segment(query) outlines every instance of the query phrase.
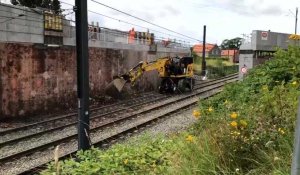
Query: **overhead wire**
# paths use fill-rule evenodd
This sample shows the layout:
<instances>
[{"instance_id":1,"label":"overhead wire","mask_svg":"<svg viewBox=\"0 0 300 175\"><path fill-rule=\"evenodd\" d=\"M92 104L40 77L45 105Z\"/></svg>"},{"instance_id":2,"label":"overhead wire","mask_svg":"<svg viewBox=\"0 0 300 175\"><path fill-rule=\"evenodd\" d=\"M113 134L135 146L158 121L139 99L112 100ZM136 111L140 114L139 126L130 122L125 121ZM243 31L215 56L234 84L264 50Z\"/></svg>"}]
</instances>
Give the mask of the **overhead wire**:
<instances>
[{"instance_id":1,"label":"overhead wire","mask_svg":"<svg viewBox=\"0 0 300 175\"><path fill-rule=\"evenodd\" d=\"M96 14L110 19L123 23L138 27L146 29L150 29L148 30L155 32L168 36L170 36L182 39L185 40L192 41L195 39L189 39L185 38L170 34L159 31L148 27L143 26L136 24L123 20L112 17L101 13L90 10L88 10L88 12ZM60 2L67 5L74 6L73 4L68 3L61 1Z\"/></svg>"},{"instance_id":2,"label":"overhead wire","mask_svg":"<svg viewBox=\"0 0 300 175\"><path fill-rule=\"evenodd\" d=\"M22 14L10 11L6 11L1 9L0 11L14 14L19 15L24 15L22 16L18 16L14 17L8 16L0 16L1 19L1 17L6 18L10 18L6 20L1 22L0 23L4 23L11 20L15 19L19 19L21 20L24 18L20 18L24 16L31 19L23 19L25 20L35 22L44 22L45 20L40 18L28 15L24 13L22 13ZM93 11L89 10L90 13L98 14L99 15L124 23L139 27L143 28L148 29L155 32L168 36L172 36L178 38L186 40L188 40L189 39L179 37L174 35L169 34L156 30L146 27L139 25L115 18ZM35 14L43 14L43 12L38 12L29 8L28 9L24 8L20 8L12 6L4 5L5 4L0 4L0 6L6 6L15 9L25 12L29 12ZM72 4L61 1L60 1L61 3L69 5L74 7L74 5ZM62 19L66 21L75 23L75 20L64 19ZM74 13L74 11L67 14L64 14L64 16L70 15L70 14ZM62 24L64 26L71 27L73 26ZM63 9L64 11L71 10L73 9ZM31 26L34 27L41 27L39 26ZM31 20L33 19L37 19L35 20ZM26 26L28 25L23 25ZM182 40L177 40L180 41ZM182 41L185 42L187 41Z\"/></svg>"},{"instance_id":3,"label":"overhead wire","mask_svg":"<svg viewBox=\"0 0 300 175\"><path fill-rule=\"evenodd\" d=\"M136 16L132 15L128 13L115 8L102 3L95 0L91 0L91 1L103 6L109 8L118 12L126 15L139 20L152 25L163 29L176 34L179 35L183 36L185 37L199 42L200 40L186 35L167 28L157 24L151 22Z\"/></svg>"},{"instance_id":4,"label":"overhead wire","mask_svg":"<svg viewBox=\"0 0 300 175\"><path fill-rule=\"evenodd\" d=\"M9 6L2 3L2 5L0 2L0 6L7 7L14 9L21 10L19 11L27 12L35 14L43 14L43 12L38 12L34 10L31 9L33 8L26 8L28 9L22 8L18 8L13 6ZM27 14L22 13L24 14L24 16L34 19L40 20L40 22L44 22L44 20L40 18L35 17L37 16L32 16ZM1 9L0 11L5 12L11 13L14 14L20 15L20 13L12 12L13 11L8 11ZM70 10L72 9L61 9L64 11ZM70 20L64 19L61 20L65 20L69 21ZM74 22L76 21L71 21ZM36 22L38 22L37 20ZM30 9L32 10L29 10Z\"/></svg>"}]
</instances>

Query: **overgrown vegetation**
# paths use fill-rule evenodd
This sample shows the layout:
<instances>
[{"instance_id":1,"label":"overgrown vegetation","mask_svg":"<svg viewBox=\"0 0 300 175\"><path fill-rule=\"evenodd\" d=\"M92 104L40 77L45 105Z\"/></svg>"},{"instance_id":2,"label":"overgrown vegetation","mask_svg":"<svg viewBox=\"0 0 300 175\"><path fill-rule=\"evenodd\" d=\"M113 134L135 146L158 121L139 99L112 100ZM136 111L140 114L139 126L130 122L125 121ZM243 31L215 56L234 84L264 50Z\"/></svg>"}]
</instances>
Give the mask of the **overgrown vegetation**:
<instances>
[{"instance_id":1,"label":"overgrown vegetation","mask_svg":"<svg viewBox=\"0 0 300 175\"><path fill-rule=\"evenodd\" d=\"M70 159L59 163L59 165L54 163L54 162L50 164L48 169L40 174L47 175L53 175L53 172L57 174L82 174L86 175L107 174L143 174L147 172L147 174L161 174L166 171L170 164L170 160L166 158L171 156L169 150L172 150L173 144L171 140L165 140L161 137L154 139L148 136L144 136L138 140L135 139L125 144L119 144L115 145L111 148L105 151L100 150L94 148L85 152L81 151L78 152L75 159Z\"/></svg>"},{"instance_id":2,"label":"overgrown vegetation","mask_svg":"<svg viewBox=\"0 0 300 175\"><path fill-rule=\"evenodd\" d=\"M228 60L228 58L217 57L215 58L206 58L207 72L208 77L211 78L216 78L224 76L238 72L238 65L236 65ZM202 71L202 58L194 54L194 58L195 62L194 67L196 74L198 74L200 75Z\"/></svg>"},{"instance_id":3,"label":"overgrown vegetation","mask_svg":"<svg viewBox=\"0 0 300 175\"><path fill-rule=\"evenodd\" d=\"M227 86L223 92L215 97L200 103L200 110L201 116L200 124L195 125L194 134L197 135L205 130L208 138L214 140L214 147L218 148L219 155L217 159L218 163L216 167L218 174L227 174L228 171L232 173L241 174L289 174L290 170L294 128L299 91L300 65L300 48L289 48L288 51L278 50L274 59L250 71L249 75L243 81Z\"/></svg>"},{"instance_id":4,"label":"overgrown vegetation","mask_svg":"<svg viewBox=\"0 0 300 175\"><path fill-rule=\"evenodd\" d=\"M198 174L202 175L213 174L219 175L240 174L258 175L273 174L278 175L289 174L291 166L292 147L297 107L298 103L300 74L300 49L292 47L286 51L278 50L274 59L251 70L244 81L228 85L222 93L208 100L200 101L199 110L195 110L193 114L198 120L188 132L171 135L166 137L139 139L123 145L117 145L106 151L101 151L93 149L84 153L79 152L77 157L80 161L68 160L60 164L60 174L184 174ZM53 163L46 172L41 173L46 175L58 171Z\"/></svg>"}]
</instances>

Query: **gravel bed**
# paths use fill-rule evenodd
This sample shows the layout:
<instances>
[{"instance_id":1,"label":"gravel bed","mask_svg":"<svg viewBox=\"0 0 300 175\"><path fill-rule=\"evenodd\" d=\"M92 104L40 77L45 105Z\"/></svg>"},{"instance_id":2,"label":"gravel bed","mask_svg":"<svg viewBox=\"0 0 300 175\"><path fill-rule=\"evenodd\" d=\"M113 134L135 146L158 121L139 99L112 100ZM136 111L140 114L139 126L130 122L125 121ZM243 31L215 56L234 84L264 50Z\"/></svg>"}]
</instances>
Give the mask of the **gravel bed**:
<instances>
[{"instance_id":1,"label":"gravel bed","mask_svg":"<svg viewBox=\"0 0 300 175\"><path fill-rule=\"evenodd\" d=\"M47 114L39 114L27 116L14 117L10 118L2 119L0 117L0 132L3 131L15 128L22 127L22 126L38 122L44 121L49 119L54 118L60 115L64 115L68 114L72 112L77 112L75 108L66 108L66 110L62 110L56 111L52 113L50 112ZM91 108L100 107L117 104L119 102L125 101L126 100L118 99L113 99L109 97L104 97L103 95L103 97L95 99L90 99L90 104ZM146 97L154 93L154 91L148 91L150 92L140 93L134 93L130 95L125 99L127 100L131 99L134 100L140 98Z\"/></svg>"},{"instance_id":2,"label":"gravel bed","mask_svg":"<svg viewBox=\"0 0 300 175\"><path fill-rule=\"evenodd\" d=\"M71 122L74 122L77 117L78 116L72 116L74 117L70 117L53 121L36 126L35 126L25 130L27 131L22 130L4 135L0 137L0 143L5 142L9 140L13 140L19 138L37 133L61 126ZM143 99L134 99L127 104L122 104L118 105L110 106L106 108L98 110L92 112L92 116L99 115L106 113L113 110L121 109L128 110L133 110L127 107L129 106L140 103L144 100L145 96L143 96ZM155 95L150 98L158 98L161 96L155 94Z\"/></svg>"},{"instance_id":3,"label":"gravel bed","mask_svg":"<svg viewBox=\"0 0 300 175\"><path fill-rule=\"evenodd\" d=\"M77 130L77 129L76 125L68 127L62 130L55 132L55 136L53 133L48 133L41 136L14 144L0 148L0 152L3 152L0 156L0 158L5 157L9 155L14 154L21 151L27 150L34 147L40 146L45 144L71 135L76 134ZM173 108L175 104L177 108L179 103L180 105L187 101L188 102L192 100L197 100L198 98L199 97L195 96L191 99L189 99L182 101L172 105L171 106L164 110L159 109L153 111L158 111L158 112L154 114L159 115L160 115L162 111L165 112L174 110ZM142 111L146 109L146 110L150 108L150 109L154 106L160 106L167 103L181 98L182 94L177 96L173 97L163 101L160 104L148 105L139 111ZM132 126L130 125L134 123L129 122L129 124L126 120L125 124L127 122L126 126ZM202 89L201 90L201 91L205 91L205 89L209 89L212 87L207 87ZM148 117L147 120L147 121L153 117ZM146 122L146 120L142 121L140 122Z\"/></svg>"},{"instance_id":4,"label":"gravel bed","mask_svg":"<svg viewBox=\"0 0 300 175\"><path fill-rule=\"evenodd\" d=\"M166 135L174 133L178 133L178 132L187 130L190 126L196 122L197 122L197 119L192 115L193 111L194 110L198 109L198 104L194 104L187 108L177 112L160 120L153 125L151 125L141 132L139 133L134 137L131 139L136 139L136 137L139 137L145 135L143 134L148 134L153 136L162 134ZM217 92L215 90L214 92L208 93L209 94L213 94Z\"/></svg>"},{"instance_id":5,"label":"gravel bed","mask_svg":"<svg viewBox=\"0 0 300 175\"><path fill-rule=\"evenodd\" d=\"M26 141L18 142L18 143L2 147L0 150L1 153L0 158L1 158L23 151L36 147L41 146L50 142L51 142L64 138L68 136L73 135L77 133L77 127L74 125L75 126L67 127L59 131L56 131L54 135L54 133L48 133L41 136L25 140Z\"/></svg>"},{"instance_id":6,"label":"gravel bed","mask_svg":"<svg viewBox=\"0 0 300 175\"><path fill-rule=\"evenodd\" d=\"M146 133L154 136L158 134L169 134L178 132L183 131L187 129L194 123L198 120L194 118L192 114L193 110L197 109L197 105L193 105L187 109L181 111L173 115L161 120L155 124L156 125L151 126L141 133L142 134Z\"/></svg>"},{"instance_id":7,"label":"gravel bed","mask_svg":"<svg viewBox=\"0 0 300 175\"><path fill-rule=\"evenodd\" d=\"M0 158L17 153L23 151L39 146L52 142L77 133L77 127L78 126L74 125L73 126L67 127L59 131L56 131L55 134L51 133L47 133L43 135L36 137L20 142L0 148L0 152L1 152ZM152 108L152 105L157 106L159 106L159 104L154 104L152 102L150 106L150 104L144 105L138 108L141 110L135 109L136 110L132 109L134 113L135 112L143 111L148 108ZM179 97L174 97L161 102L164 104L176 99L181 98ZM93 125L99 125L99 123L97 124L90 123ZM116 117L117 115L119 113L116 113ZM125 112L128 113L129 111ZM100 132L99 132L99 133L103 134Z\"/></svg>"},{"instance_id":8,"label":"gravel bed","mask_svg":"<svg viewBox=\"0 0 300 175\"><path fill-rule=\"evenodd\" d=\"M144 123L158 117L160 115L165 114L176 109L180 106L190 104L192 100L194 102L198 100L199 96L194 96L193 98L179 102L175 104L166 106L163 109L155 110L143 115L139 115L131 120L132 121L128 120L117 126L112 128L103 128L98 132L91 134L91 139L93 143L102 140L104 140L115 134L128 129L133 128L140 124ZM52 160L54 148L48 150L32 154L30 157L25 157L21 159L13 161L15 162L4 164L6 166L0 165L0 174L16 174L23 171L24 169L28 169L28 167L34 167L39 162L47 162L50 160ZM77 149L77 141L75 140L62 145L61 144L60 151L67 154ZM155 127L151 129L156 130L160 133L167 130L166 125L162 125L161 128L166 128L162 130L157 130ZM182 120L178 120L177 125L181 124L184 123ZM174 97L174 99L180 98L180 94L179 96ZM188 120L192 123L192 118ZM201 89L203 92L206 88ZM69 131L61 131L65 133ZM187 114L191 116L191 113ZM172 128L170 123L171 126L167 128ZM173 121L174 125L176 125ZM30 162L29 164L26 162Z\"/></svg>"}]
</instances>

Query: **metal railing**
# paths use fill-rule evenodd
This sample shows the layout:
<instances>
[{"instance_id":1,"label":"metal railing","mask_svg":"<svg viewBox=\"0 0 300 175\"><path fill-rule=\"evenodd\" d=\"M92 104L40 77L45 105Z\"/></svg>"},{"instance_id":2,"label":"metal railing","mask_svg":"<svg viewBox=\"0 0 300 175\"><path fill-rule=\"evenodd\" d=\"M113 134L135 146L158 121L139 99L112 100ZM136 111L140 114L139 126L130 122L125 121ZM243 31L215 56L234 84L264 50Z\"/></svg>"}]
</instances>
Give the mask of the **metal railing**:
<instances>
[{"instance_id":1,"label":"metal railing","mask_svg":"<svg viewBox=\"0 0 300 175\"><path fill-rule=\"evenodd\" d=\"M128 44L139 45L150 45L151 41L148 39L138 38L130 39L128 34L124 32L111 31L107 30L100 31L102 32L89 32L88 36L90 41L96 41L111 42ZM154 40L154 44L155 44L159 47L172 48L176 48L181 49L179 48L184 48L184 49L192 47L191 43L189 42L178 40L176 41L172 40L174 41L169 40L167 45L166 41L161 38L155 38ZM64 37L69 38L75 38L76 34L74 28L70 26L66 31L64 27Z\"/></svg>"}]
</instances>

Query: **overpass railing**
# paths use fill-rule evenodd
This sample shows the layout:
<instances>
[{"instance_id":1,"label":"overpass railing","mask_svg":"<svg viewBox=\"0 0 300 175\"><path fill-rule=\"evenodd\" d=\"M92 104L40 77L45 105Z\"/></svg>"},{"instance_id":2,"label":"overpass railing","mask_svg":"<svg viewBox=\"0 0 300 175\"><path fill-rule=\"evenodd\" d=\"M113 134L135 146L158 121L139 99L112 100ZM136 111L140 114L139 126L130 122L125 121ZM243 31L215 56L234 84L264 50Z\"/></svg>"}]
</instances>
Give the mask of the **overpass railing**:
<instances>
[{"instance_id":1,"label":"overpass railing","mask_svg":"<svg viewBox=\"0 0 300 175\"><path fill-rule=\"evenodd\" d=\"M124 32L117 32L106 30L99 32L90 32L89 30L88 37L89 35L89 40L99 41L120 43L138 45L150 45L151 41L148 39L140 39L138 38L130 39L128 33ZM188 48L192 47L191 43L189 42L184 41L180 40L165 40L162 38L155 38L154 41L154 45L155 43L158 47L175 48L179 48L177 49L184 48ZM64 31L64 37L69 38L75 38L76 34L75 33L75 29L71 29L71 30Z\"/></svg>"}]
</instances>

